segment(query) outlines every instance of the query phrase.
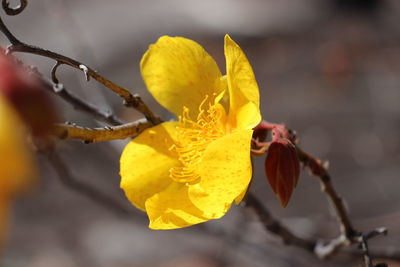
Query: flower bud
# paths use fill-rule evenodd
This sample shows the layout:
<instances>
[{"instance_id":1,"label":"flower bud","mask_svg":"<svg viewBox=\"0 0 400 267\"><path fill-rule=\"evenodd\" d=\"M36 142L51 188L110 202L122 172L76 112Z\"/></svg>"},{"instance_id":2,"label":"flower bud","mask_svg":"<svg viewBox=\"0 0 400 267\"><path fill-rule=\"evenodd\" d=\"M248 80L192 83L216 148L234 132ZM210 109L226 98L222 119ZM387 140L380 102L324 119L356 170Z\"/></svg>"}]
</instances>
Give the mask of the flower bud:
<instances>
[{"instance_id":1,"label":"flower bud","mask_svg":"<svg viewBox=\"0 0 400 267\"><path fill-rule=\"evenodd\" d=\"M288 139L284 138L278 128L273 128L272 133L273 137L268 149L268 153L265 162L265 171L271 187L280 200L283 207L286 207L288 203L293 191L297 184L300 173L300 165L295 146Z\"/></svg>"},{"instance_id":2,"label":"flower bud","mask_svg":"<svg viewBox=\"0 0 400 267\"><path fill-rule=\"evenodd\" d=\"M5 97L8 102L12 104L22 119L30 129L32 134L35 136L44 136L50 132L53 124L57 119L55 108L50 97L36 77L12 60L10 56L5 55L3 50L0 48L0 93Z\"/></svg>"}]
</instances>

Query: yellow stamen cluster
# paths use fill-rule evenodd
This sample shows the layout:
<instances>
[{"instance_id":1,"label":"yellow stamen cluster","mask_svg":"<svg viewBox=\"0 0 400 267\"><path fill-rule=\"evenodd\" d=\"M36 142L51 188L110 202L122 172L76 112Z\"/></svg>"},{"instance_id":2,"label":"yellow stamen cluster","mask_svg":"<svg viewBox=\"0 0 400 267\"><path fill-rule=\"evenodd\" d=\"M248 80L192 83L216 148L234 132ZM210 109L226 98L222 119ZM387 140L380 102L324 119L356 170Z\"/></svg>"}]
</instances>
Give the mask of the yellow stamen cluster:
<instances>
[{"instance_id":1,"label":"yellow stamen cluster","mask_svg":"<svg viewBox=\"0 0 400 267\"><path fill-rule=\"evenodd\" d=\"M198 171L198 166L201 162L203 153L210 142L224 135L225 131L221 121L223 114L223 107L217 104L212 101L208 101L208 96L206 96L199 106L199 111L196 122L190 118L188 107L184 107L183 110L182 116L179 117L180 126L177 127L177 140L175 144L170 147L170 150L176 153L180 165L170 168L170 178L178 182L185 183L194 182L200 178ZM204 109L206 102L208 102L208 110Z\"/></svg>"}]
</instances>

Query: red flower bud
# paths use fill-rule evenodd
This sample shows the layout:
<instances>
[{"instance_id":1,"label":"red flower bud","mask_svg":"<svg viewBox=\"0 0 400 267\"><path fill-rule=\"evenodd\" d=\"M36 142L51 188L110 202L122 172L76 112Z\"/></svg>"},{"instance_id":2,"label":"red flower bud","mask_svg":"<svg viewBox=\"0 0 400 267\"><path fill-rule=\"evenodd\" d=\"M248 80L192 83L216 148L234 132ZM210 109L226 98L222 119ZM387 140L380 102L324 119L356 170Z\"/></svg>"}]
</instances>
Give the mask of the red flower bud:
<instances>
[{"instance_id":1,"label":"red flower bud","mask_svg":"<svg viewBox=\"0 0 400 267\"><path fill-rule=\"evenodd\" d=\"M50 132L54 123L57 119L57 115L56 110L52 102L50 97L37 79L25 69L14 61L11 57L4 54L4 50L0 48L0 92L15 108L23 120L28 126L34 136L44 136Z\"/></svg>"},{"instance_id":2,"label":"red flower bud","mask_svg":"<svg viewBox=\"0 0 400 267\"><path fill-rule=\"evenodd\" d=\"M287 139L282 137L282 134L277 127L272 130L273 137L272 141L268 149L268 153L265 162L265 171L270 185L275 193L279 198L283 207L286 207L288 203L293 191L297 184L300 173L300 165L295 146Z\"/></svg>"}]
</instances>

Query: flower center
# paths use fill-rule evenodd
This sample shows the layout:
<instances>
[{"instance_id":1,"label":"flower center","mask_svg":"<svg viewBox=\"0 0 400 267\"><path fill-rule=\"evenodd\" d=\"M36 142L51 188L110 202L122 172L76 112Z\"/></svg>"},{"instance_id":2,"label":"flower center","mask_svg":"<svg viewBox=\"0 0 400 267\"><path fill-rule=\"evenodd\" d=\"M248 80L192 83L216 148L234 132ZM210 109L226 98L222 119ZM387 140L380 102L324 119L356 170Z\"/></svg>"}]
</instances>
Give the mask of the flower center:
<instances>
[{"instance_id":1,"label":"flower center","mask_svg":"<svg viewBox=\"0 0 400 267\"><path fill-rule=\"evenodd\" d=\"M185 183L194 182L200 178L198 167L202 160L203 153L205 150L208 144L225 134L225 132L222 121L224 113L223 107L218 104L213 104L215 101L208 101L208 108L205 110L206 103L209 98L207 94L205 98L201 103L199 107L199 112L196 121L191 119L189 113L189 109L186 107L183 108L183 112L179 119L180 126L177 127L177 141L169 149L177 154L178 161L180 162L179 166L172 167L170 170L170 178L177 182Z\"/></svg>"}]
</instances>

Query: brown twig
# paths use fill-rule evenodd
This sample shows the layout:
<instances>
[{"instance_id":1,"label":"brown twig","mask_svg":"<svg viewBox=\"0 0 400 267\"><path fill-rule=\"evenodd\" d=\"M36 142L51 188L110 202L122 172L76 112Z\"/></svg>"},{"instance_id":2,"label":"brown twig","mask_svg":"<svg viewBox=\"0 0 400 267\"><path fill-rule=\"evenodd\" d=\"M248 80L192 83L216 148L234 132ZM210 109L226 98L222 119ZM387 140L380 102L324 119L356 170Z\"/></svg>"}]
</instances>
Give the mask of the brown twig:
<instances>
[{"instance_id":1,"label":"brown twig","mask_svg":"<svg viewBox=\"0 0 400 267\"><path fill-rule=\"evenodd\" d=\"M256 214L267 231L279 237L285 245L291 245L299 248L314 254L320 258L324 259L331 255L339 247L343 246L341 238L334 239L329 242L330 246L322 245L322 242L312 239L299 237L292 232L283 224L269 212L267 208L261 203L253 193L249 192L244 201L246 207L253 209ZM375 258L385 260L393 260L400 261L400 251L398 250L389 251L385 250L379 251L369 251L369 255L370 259ZM379 235L385 235L387 231L384 227L375 229L368 233L363 235L364 242L366 242L370 239ZM344 256L355 257L364 256L364 252L354 249L351 250L341 251L339 253ZM341 244L333 250L331 246L336 243ZM316 250L325 248L324 252ZM361 240L359 236L358 244ZM324 253L324 257L320 256Z\"/></svg>"},{"instance_id":2,"label":"brown twig","mask_svg":"<svg viewBox=\"0 0 400 267\"><path fill-rule=\"evenodd\" d=\"M330 176L321 162L310 155L306 153L298 147L297 148L299 159L306 167L310 170L311 174L319 178L321 185L321 190L327 194L332 203L337 215L338 220L340 224L340 228L341 234L345 236L347 239L351 239L358 234L354 229L343 201L334 188L332 184Z\"/></svg>"},{"instance_id":3,"label":"brown twig","mask_svg":"<svg viewBox=\"0 0 400 267\"><path fill-rule=\"evenodd\" d=\"M153 113L143 101L139 95L133 94L128 90L114 83L98 73L98 72L79 61L73 59L57 53L38 47L27 44L16 38L8 29L0 16L0 30L7 38L11 44L7 49L8 53L20 52L33 54L45 57L50 58L56 61L56 65L53 67L52 74L53 79L56 83L56 71L59 66L63 64L68 65L76 69L83 71L87 80L91 77L124 99L124 104L129 107L133 107L144 115L146 119L154 124L158 124L161 122L160 118ZM17 15L26 7L16 9L18 9ZM6 0L3 0L3 8L5 5Z\"/></svg>"},{"instance_id":4,"label":"brown twig","mask_svg":"<svg viewBox=\"0 0 400 267\"><path fill-rule=\"evenodd\" d=\"M136 136L142 132L153 125L145 119L142 119L137 121L113 127L92 128L88 128L72 125L74 124L65 124L61 125L59 124L54 126L53 134L62 139L76 139L84 141L86 143L100 142L104 141L115 140L123 139Z\"/></svg>"},{"instance_id":5,"label":"brown twig","mask_svg":"<svg viewBox=\"0 0 400 267\"><path fill-rule=\"evenodd\" d=\"M329 243L325 244L319 243L316 247L316 252L319 257L324 258L335 252L338 248L358 242L358 238L362 234L356 231L353 226L350 219L344 203L342 199L335 190L331 181L331 178L326 169L321 161L306 153L297 146L297 150L299 159L309 170L311 174L319 178L321 186L321 190L326 193L332 204L335 210L340 227L340 231L341 235L337 238L331 240Z\"/></svg>"},{"instance_id":6,"label":"brown twig","mask_svg":"<svg viewBox=\"0 0 400 267\"><path fill-rule=\"evenodd\" d=\"M365 267L373 267L373 265L371 257L369 253L369 250L367 241L364 236L361 236L360 245L362 252L363 250L363 255L364 259Z\"/></svg>"},{"instance_id":7,"label":"brown twig","mask_svg":"<svg viewBox=\"0 0 400 267\"><path fill-rule=\"evenodd\" d=\"M54 83L49 79L39 74L38 76L43 85L46 90L55 94L65 101L71 105L77 110L87 113L93 117L98 120L114 126L123 124L125 123L110 111L104 111L100 109L94 105L82 99L70 91L65 88L63 84L59 83Z\"/></svg>"},{"instance_id":8,"label":"brown twig","mask_svg":"<svg viewBox=\"0 0 400 267\"><path fill-rule=\"evenodd\" d=\"M340 227L341 234L327 243L318 242L315 248L315 252L319 258L325 258L331 255L343 246L348 246L352 244L364 244L367 248L367 240L379 235L388 233L385 227L381 227L373 230L365 235L362 232L356 231L352 224L343 200L336 191L331 181L331 178L326 169L323 163L319 160L306 153L297 146L297 150L299 159L309 170L311 174L319 178L322 191L326 193L332 204L335 210Z\"/></svg>"},{"instance_id":9,"label":"brown twig","mask_svg":"<svg viewBox=\"0 0 400 267\"><path fill-rule=\"evenodd\" d=\"M361 235L359 238L359 248L361 248L363 254L364 262L366 267L373 267L374 265L373 263L371 254L369 250L368 243L368 239L381 235L386 235L387 233L387 229L383 227L381 227L373 230L366 234ZM382 263L377 265L381 266L381 267L385 265L386 264Z\"/></svg>"}]
</instances>

